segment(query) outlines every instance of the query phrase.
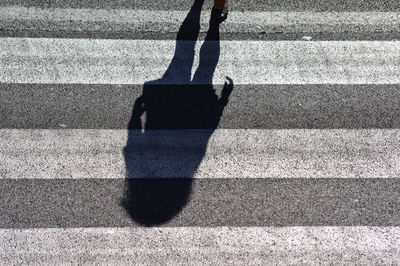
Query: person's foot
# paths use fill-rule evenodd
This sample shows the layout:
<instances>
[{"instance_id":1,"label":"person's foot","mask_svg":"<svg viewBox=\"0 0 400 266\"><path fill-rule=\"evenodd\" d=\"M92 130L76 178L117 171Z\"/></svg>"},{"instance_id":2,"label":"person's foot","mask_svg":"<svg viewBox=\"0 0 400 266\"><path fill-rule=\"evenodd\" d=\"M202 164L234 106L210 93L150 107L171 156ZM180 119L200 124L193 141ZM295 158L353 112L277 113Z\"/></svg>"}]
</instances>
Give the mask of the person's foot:
<instances>
[{"instance_id":1,"label":"person's foot","mask_svg":"<svg viewBox=\"0 0 400 266\"><path fill-rule=\"evenodd\" d=\"M217 20L220 24L221 23L227 19L228 13L228 8L219 9L213 6L211 14L212 18Z\"/></svg>"},{"instance_id":2,"label":"person's foot","mask_svg":"<svg viewBox=\"0 0 400 266\"><path fill-rule=\"evenodd\" d=\"M220 23L226 20L228 15L228 1L226 0L214 0L214 5L212 9L212 13L211 14L214 19L218 19L216 20Z\"/></svg>"}]
</instances>

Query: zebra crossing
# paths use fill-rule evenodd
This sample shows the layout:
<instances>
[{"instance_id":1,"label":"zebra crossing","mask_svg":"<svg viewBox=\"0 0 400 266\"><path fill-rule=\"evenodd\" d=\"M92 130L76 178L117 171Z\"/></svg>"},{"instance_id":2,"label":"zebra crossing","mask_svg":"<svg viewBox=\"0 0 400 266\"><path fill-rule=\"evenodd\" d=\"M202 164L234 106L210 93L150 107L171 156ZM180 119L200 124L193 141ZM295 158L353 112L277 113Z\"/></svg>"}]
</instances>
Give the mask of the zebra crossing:
<instances>
[{"instance_id":1,"label":"zebra crossing","mask_svg":"<svg viewBox=\"0 0 400 266\"><path fill-rule=\"evenodd\" d=\"M399 1L284 1L231 1L231 12L227 21L217 28L209 20L211 2L205 2L200 14L202 1L77 1L32 1L6 0L0 3L0 265L141 264L222 264L386 264L400 264L400 143L399 119L400 49Z\"/></svg>"}]
</instances>

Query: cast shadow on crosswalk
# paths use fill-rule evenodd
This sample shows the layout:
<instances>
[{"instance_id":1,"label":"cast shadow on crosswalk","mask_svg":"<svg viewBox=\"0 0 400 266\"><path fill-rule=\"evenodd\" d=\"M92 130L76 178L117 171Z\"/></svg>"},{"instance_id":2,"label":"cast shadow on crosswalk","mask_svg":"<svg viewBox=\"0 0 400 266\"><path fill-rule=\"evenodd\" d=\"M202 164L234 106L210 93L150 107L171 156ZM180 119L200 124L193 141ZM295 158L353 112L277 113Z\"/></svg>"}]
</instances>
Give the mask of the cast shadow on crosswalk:
<instances>
[{"instance_id":1,"label":"cast shadow on crosswalk","mask_svg":"<svg viewBox=\"0 0 400 266\"><path fill-rule=\"evenodd\" d=\"M130 216L136 223L146 226L153 226L165 223L177 215L184 208L190 197L193 176L204 156L209 138L217 127L233 87L233 82L228 78L219 97L212 84L213 74L218 63L220 51L219 32L219 22L211 19L206 37L200 51L200 60L199 65L192 78L192 68L195 56L195 46L200 30L200 15L204 0L196 0L181 26L177 36L175 53L169 66L161 78L144 84L142 95L135 101L129 126L127 145L124 150L124 154L127 176L123 205Z\"/></svg>"}]
</instances>

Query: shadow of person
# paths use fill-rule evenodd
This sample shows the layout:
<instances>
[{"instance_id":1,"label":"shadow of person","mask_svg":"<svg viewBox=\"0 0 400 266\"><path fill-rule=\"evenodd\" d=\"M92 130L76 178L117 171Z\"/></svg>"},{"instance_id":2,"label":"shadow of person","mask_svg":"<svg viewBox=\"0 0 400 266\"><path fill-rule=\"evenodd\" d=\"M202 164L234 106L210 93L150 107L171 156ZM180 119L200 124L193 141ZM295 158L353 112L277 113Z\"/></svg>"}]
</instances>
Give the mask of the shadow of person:
<instances>
[{"instance_id":1,"label":"shadow of person","mask_svg":"<svg viewBox=\"0 0 400 266\"><path fill-rule=\"evenodd\" d=\"M199 65L192 78L192 69L195 53L195 46L200 30L200 14L204 0L196 0L178 31L175 52L172 61L161 79L145 82L142 95L135 101L129 126L127 144L124 150L124 156L127 174L126 183L126 189L123 201L123 205L127 212L136 223L146 226L160 225L169 221L181 211L187 203L190 197L193 177L205 154L208 141L213 132L217 127L233 87L232 80L228 78L220 97L217 96L212 84L212 78L218 62L220 53L219 30L219 22L211 18L209 28L204 42L200 50L200 60Z\"/></svg>"}]
</instances>

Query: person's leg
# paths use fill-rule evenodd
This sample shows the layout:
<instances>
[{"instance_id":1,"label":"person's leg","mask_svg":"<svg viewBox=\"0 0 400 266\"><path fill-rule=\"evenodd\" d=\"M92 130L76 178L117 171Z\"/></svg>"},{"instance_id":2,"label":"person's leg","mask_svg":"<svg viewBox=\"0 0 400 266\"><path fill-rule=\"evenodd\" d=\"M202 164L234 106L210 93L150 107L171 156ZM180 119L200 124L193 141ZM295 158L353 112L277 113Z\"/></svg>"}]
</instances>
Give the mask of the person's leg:
<instances>
[{"instance_id":1,"label":"person's leg","mask_svg":"<svg viewBox=\"0 0 400 266\"><path fill-rule=\"evenodd\" d=\"M227 18L228 12L228 0L214 0L214 5L213 9L212 14L213 17L218 19L221 23L222 22Z\"/></svg>"},{"instance_id":2,"label":"person's leg","mask_svg":"<svg viewBox=\"0 0 400 266\"><path fill-rule=\"evenodd\" d=\"M228 1L226 0L214 0L214 7L218 9L223 9L228 7Z\"/></svg>"}]
</instances>

